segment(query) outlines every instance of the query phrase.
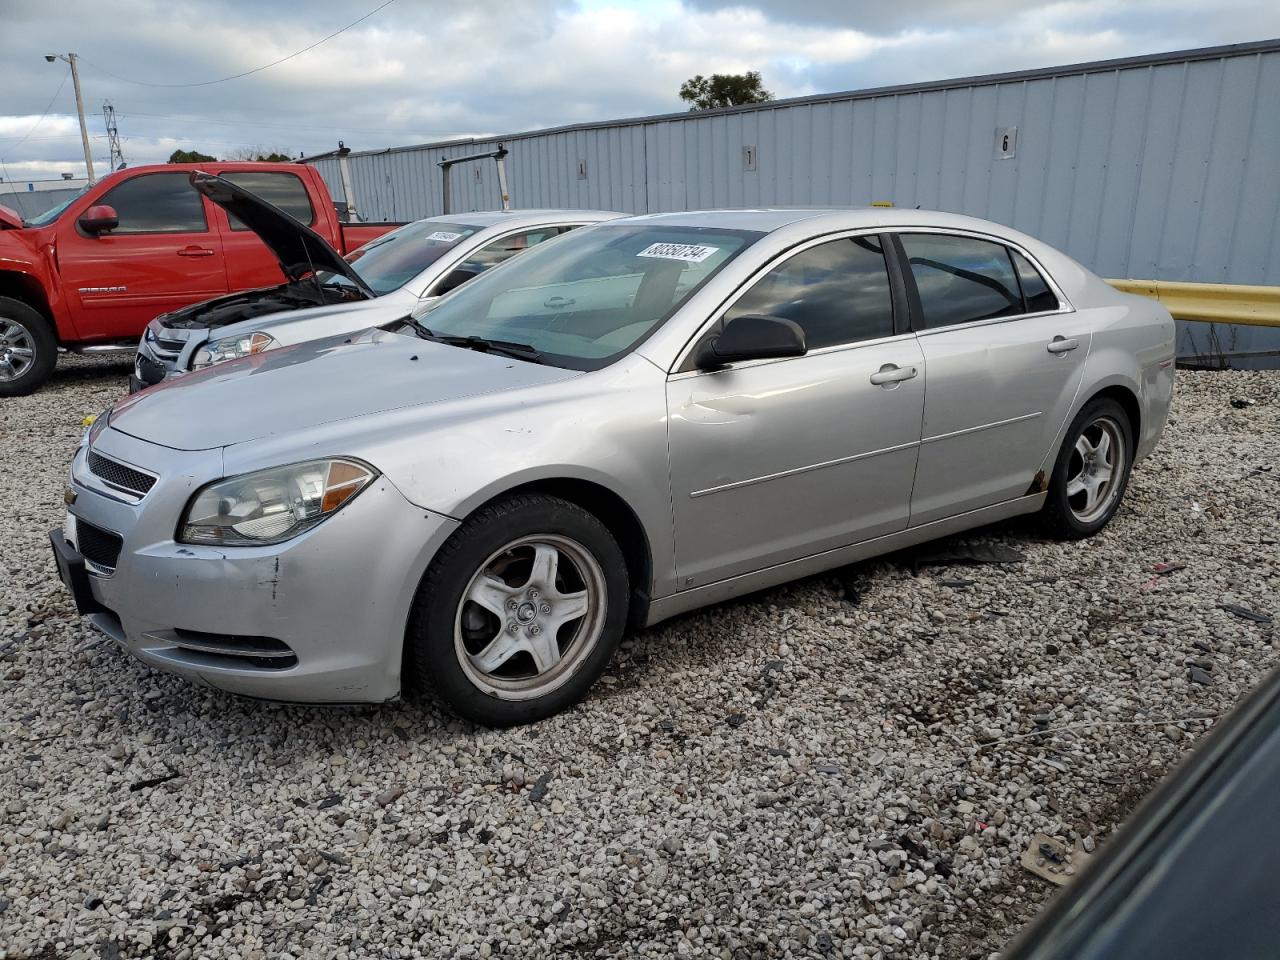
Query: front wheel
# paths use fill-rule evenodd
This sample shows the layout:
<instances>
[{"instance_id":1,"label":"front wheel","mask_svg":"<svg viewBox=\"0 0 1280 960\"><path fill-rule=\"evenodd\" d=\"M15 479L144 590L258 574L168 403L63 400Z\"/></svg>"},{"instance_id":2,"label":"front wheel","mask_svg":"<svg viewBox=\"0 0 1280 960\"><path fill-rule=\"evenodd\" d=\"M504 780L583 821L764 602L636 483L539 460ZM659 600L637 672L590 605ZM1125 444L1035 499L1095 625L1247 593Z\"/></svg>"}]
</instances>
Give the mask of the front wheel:
<instances>
[{"instance_id":1,"label":"front wheel","mask_svg":"<svg viewBox=\"0 0 1280 960\"><path fill-rule=\"evenodd\" d=\"M1044 512L1045 523L1050 533L1062 539L1082 539L1096 534L1108 523L1118 508L1128 483L1132 465L1134 445L1132 425L1126 412L1116 401L1106 398L1097 398L1085 405L1068 430L1054 468Z\"/></svg>"},{"instance_id":2,"label":"front wheel","mask_svg":"<svg viewBox=\"0 0 1280 960\"><path fill-rule=\"evenodd\" d=\"M49 324L39 312L21 301L6 297L0 297L0 396L22 396L32 393L47 380L56 365L57 355L57 341Z\"/></svg>"},{"instance_id":3,"label":"front wheel","mask_svg":"<svg viewBox=\"0 0 1280 960\"><path fill-rule=\"evenodd\" d=\"M544 495L519 495L486 507L463 523L444 545L428 569L416 597L406 645L403 672L407 685L432 690L460 716L487 726L502 727L532 722L560 711L583 697L608 664L626 626L629 591L626 563L614 538L597 517L567 501Z\"/></svg>"}]
</instances>

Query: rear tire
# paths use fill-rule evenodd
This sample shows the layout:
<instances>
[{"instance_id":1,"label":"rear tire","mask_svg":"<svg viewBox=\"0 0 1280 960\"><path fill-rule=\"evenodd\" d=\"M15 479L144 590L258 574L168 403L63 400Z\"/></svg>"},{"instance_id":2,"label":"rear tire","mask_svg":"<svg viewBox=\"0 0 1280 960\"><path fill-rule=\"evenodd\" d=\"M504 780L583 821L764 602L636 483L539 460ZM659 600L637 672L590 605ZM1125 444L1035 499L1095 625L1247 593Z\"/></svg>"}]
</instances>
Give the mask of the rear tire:
<instances>
[{"instance_id":1,"label":"rear tire","mask_svg":"<svg viewBox=\"0 0 1280 960\"><path fill-rule=\"evenodd\" d=\"M514 496L487 506L466 520L443 545L427 570L414 601L401 670L407 688L432 692L459 716L485 726L504 727L534 722L565 709L582 698L607 666L628 623L629 583L624 556L612 534L597 517L578 506L555 497L531 494Z\"/></svg>"},{"instance_id":2,"label":"rear tire","mask_svg":"<svg viewBox=\"0 0 1280 960\"><path fill-rule=\"evenodd\" d=\"M57 341L49 322L37 311L21 301L7 297L0 297L0 397L24 396L34 392L49 378L57 362Z\"/></svg>"},{"instance_id":3,"label":"rear tire","mask_svg":"<svg viewBox=\"0 0 1280 960\"><path fill-rule=\"evenodd\" d=\"M1073 540L1091 537L1105 527L1120 506L1131 472L1134 448L1133 428L1127 413L1119 403L1109 398L1095 398L1085 405L1069 427L1054 467L1042 520L1048 533L1060 539Z\"/></svg>"}]
</instances>

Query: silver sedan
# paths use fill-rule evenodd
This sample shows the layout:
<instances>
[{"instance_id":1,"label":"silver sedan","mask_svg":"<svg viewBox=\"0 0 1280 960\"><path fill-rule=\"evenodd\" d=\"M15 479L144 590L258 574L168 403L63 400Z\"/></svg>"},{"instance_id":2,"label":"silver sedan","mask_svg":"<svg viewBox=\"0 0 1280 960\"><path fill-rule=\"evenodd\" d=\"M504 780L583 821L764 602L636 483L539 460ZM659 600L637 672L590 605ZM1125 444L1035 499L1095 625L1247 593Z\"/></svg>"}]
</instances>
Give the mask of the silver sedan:
<instances>
[{"instance_id":1,"label":"silver sedan","mask_svg":"<svg viewBox=\"0 0 1280 960\"><path fill-rule=\"evenodd\" d=\"M1068 540L1098 533L1119 507L1131 469L1154 449L1165 425L1173 386L1174 322L1156 302L1119 293L1066 256L1022 233L964 216L892 210L695 212L628 218L577 230L494 268L399 326L290 346L219 365L132 396L96 420L73 458L65 526L50 535L62 577L91 621L144 662L241 695L311 702L385 701L410 688L429 688L460 715L491 726L532 722L581 699L607 664L624 631L764 587L1019 514L1041 513L1047 530Z\"/></svg>"}]
</instances>

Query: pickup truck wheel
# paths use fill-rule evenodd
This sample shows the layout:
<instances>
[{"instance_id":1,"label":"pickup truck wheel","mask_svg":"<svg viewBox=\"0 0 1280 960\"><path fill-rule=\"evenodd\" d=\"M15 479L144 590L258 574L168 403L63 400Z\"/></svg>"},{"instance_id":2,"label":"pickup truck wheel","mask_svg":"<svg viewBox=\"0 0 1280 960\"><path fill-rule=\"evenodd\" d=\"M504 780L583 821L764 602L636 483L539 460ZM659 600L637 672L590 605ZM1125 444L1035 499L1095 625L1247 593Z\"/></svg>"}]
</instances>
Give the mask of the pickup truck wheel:
<instances>
[{"instance_id":1,"label":"pickup truck wheel","mask_svg":"<svg viewBox=\"0 0 1280 960\"><path fill-rule=\"evenodd\" d=\"M620 640L627 621L629 585L625 560L613 536L598 518L572 503L546 495L518 495L485 508L465 521L442 546L419 587L408 635L403 672L408 686L431 690L460 716L486 726L502 727L533 722L555 713L581 699L603 671Z\"/></svg>"},{"instance_id":2,"label":"pickup truck wheel","mask_svg":"<svg viewBox=\"0 0 1280 960\"><path fill-rule=\"evenodd\" d=\"M0 297L0 396L18 396L30 394L47 380L55 366L57 357L56 339L46 319L30 306L12 298Z\"/></svg>"}]
</instances>

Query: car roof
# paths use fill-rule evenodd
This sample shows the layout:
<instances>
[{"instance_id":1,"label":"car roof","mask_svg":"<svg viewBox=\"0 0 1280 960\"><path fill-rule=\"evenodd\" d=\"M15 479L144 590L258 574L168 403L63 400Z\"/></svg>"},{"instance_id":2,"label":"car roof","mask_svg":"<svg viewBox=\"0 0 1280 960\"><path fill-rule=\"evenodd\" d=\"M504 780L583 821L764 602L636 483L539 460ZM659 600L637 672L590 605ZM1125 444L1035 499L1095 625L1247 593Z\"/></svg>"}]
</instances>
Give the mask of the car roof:
<instances>
[{"instance_id":1,"label":"car roof","mask_svg":"<svg viewBox=\"0 0 1280 960\"><path fill-rule=\"evenodd\" d=\"M620 218L627 215L620 212L558 208L534 209L462 212L455 214L429 217L424 220L467 224L478 227L531 225L552 222L570 222L587 223Z\"/></svg>"},{"instance_id":2,"label":"car roof","mask_svg":"<svg viewBox=\"0 0 1280 960\"><path fill-rule=\"evenodd\" d=\"M769 233L803 222L817 233L823 230L925 226L1011 234L1010 228L986 220L940 211L885 207L792 207L730 210L710 210L649 214L625 218L626 224L631 222L678 226L717 227L723 229L753 230Z\"/></svg>"}]
</instances>

